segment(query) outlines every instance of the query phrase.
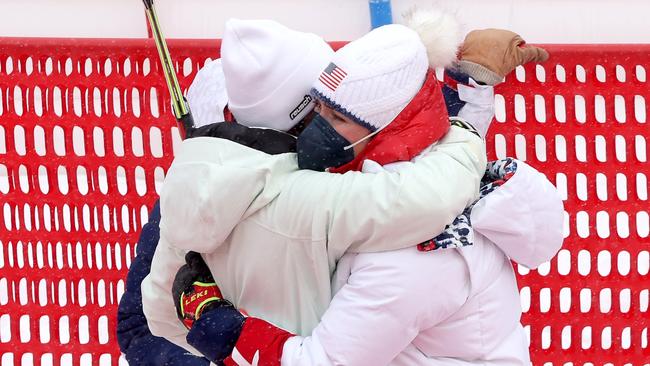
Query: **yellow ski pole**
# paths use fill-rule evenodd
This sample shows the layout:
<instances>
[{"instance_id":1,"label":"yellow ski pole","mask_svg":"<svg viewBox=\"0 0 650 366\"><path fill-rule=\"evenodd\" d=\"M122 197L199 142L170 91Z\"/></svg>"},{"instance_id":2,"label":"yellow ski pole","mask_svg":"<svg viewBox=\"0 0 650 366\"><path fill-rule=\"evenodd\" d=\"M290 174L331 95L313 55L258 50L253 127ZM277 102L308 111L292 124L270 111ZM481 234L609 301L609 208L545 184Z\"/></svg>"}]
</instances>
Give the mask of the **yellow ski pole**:
<instances>
[{"instance_id":1,"label":"yellow ski pole","mask_svg":"<svg viewBox=\"0 0 650 366\"><path fill-rule=\"evenodd\" d=\"M161 31L159 23L154 6L153 0L143 0L145 7L148 19L158 51L164 74L171 98L174 115L178 122L183 138L189 136L194 128L194 123L190 109L188 104L182 93L170 54L167 45L166 41Z\"/></svg>"}]
</instances>

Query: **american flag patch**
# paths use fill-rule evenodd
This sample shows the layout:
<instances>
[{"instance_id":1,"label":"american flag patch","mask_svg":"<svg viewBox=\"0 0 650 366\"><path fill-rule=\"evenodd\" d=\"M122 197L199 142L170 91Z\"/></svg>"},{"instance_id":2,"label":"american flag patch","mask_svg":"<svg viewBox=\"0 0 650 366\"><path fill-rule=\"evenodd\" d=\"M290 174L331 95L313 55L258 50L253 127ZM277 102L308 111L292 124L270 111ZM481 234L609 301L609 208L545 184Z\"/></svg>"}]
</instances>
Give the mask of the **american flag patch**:
<instances>
[{"instance_id":1,"label":"american flag patch","mask_svg":"<svg viewBox=\"0 0 650 366\"><path fill-rule=\"evenodd\" d=\"M319 78L320 81L331 90L334 91L339 87L340 83L344 80L347 75L347 73L343 70L333 63L330 63L326 69L322 73Z\"/></svg>"}]
</instances>

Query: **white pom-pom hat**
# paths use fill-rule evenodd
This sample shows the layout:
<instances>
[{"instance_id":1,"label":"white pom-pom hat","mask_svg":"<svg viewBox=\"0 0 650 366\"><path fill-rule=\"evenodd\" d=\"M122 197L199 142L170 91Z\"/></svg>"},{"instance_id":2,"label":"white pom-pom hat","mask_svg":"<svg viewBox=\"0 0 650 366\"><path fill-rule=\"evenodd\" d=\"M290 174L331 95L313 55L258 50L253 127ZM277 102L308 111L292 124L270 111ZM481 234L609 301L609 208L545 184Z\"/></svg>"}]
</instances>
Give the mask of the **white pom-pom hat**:
<instances>
[{"instance_id":1,"label":"white pom-pom hat","mask_svg":"<svg viewBox=\"0 0 650 366\"><path fill-rule=\"evenodd\" d=\"M376 134L392 122L419 92L425 80L430 67L445 67L455 61L458 48L460 44L459 27L452 17L436 12L413 11L406 19L409 26L394 24L377 28L359 39L348 44L336 52L331 62L320 75L312 90L314 96L372 132L366 139Z\"/></svg>"},{"instance_id":2,"label":"white pom-pom hat","mask_svg":"<svg viewBox=\"0 0 650 366\"><path fill-rule=\"evenodd\" d=\"M314 82L330 61L334 53L331 47L320 37L314 34L294 31L274 21L266 20L245 20L231 19L226 23L221 50L223 69L229 101L229 109L238 122L249 127L264 127L287 131L304 118L315 106L309 92Z\"/></svg>"}]
</instances>

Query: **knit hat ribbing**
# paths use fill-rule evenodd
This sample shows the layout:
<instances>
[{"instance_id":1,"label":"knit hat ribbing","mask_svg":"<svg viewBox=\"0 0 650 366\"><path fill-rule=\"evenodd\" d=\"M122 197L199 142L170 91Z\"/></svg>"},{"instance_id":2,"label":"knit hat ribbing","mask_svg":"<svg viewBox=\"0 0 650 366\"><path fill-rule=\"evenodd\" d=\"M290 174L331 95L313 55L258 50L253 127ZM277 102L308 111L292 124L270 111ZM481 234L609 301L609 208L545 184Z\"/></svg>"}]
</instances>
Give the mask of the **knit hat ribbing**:
<instances>
[{"instance_id":1,"label":"knit hat ribbing","mask_svg":"<svg viewBox=\"0 0 650 366\"><path fill-rule=\"evenodd\" d=\"M312 94L330 106L376 134L394 120L419 92L424 82L429 68L448 66L454 59L460 42L459 28L453 17L435 11L413 11L407 16L408 26L394 24L377 28L359 39L350 43L336 52L330 64L322 73L312 90Z\"/></svg>"},{"instance_id":2,"label":"knit hat ribbing","mask_svg":"<svg viewBox=\"0 0 650 366\"><path fill-rule=\"evenodd\" d=\"M426 50L416 32L402 25L388 25L373 30L361 38L350 43L336 52L331 63L323 72L313 88L313 94L373 132L382 129L397 116L419 91L424 81L428 67Z\"/></svg>"},{"instance_id":3,"label":"knit hat ribbing","mask_svg":"<svg viewBox=\"0 0 650 366\"><path fill-rule=\"evenodd\" d=\"M208 61L204 67L200 69L189 87L187 94L187 100L194 119L195 127L201 127L213 123L222 122L225 120L224 113L224 109L228 103L228 97L225 86L225 77L223 71L221 59Z\"/></svg>"}]
</instances>

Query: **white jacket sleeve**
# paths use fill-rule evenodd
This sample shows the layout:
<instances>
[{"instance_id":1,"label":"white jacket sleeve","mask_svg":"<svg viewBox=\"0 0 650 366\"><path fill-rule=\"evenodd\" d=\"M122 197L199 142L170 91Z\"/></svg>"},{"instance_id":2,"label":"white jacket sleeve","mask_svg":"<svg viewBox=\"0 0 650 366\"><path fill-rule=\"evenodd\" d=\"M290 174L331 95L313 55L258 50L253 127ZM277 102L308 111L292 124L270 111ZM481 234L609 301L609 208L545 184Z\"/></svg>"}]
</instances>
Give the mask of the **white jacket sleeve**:
<instances>
[{"instance_id":1,"label":"white jacket sleeve","mask_svg":"<svg viewBox=\"0 0 650 366\"><path fill-rule=\"evenodd\" d=\"M340 258L347 249L360 252L369 252L404 248L435 237L469 204L477 199L480 180L484 173L486 162L484 141L466 129L451 127L449 133L428 152L415 162L397 172L385 172L378 174L367 174L356 172L341 174L297 170L295 155L284 155L269 157L264 154L221 139L199 138L184 142L170 169L161 193L161 235L165 235L174 247L209 254L222 244L241 220L264 208L265 225L290 237L309 237L312 241L327 243L330 258Z\"/></svg>"},{"instance_id":2,"label":"white jacket sleeve","mask_svg":"<svg viewBox=\"0 0 650 366\"><path fill-rule=\"evenodd\" d=\"M561 248L564 238L563 228L564 214L563 200L557 190L546 176L524 162L516 160L517 169L513 177L500 187L479 201L472 210L471 219L473 228L493 242L509 257L516 262L532 269L553 258Z\"/></svg>"},{"instance_id":3,"label":"white jacket sleeve","mask_svg":"<svg viewBox=\"0 0 650 366\"><path fill-rule=\"evenodd\" d=\"M146 276L141 285L143 310L151 333L156 336L165 338L171 342L199 356L201 354L186 342L187 330L177 317L172 295L172 287L174 278L180 267L185 264L185 252L171 247L161 238L153 258L150 273Z\"/></svg>"},{"instance_id":4,"label":"white jacket sleeve","mask_svg":"<svg viewBox=\"0 0 650 366\"><path fill-rule=\"evenodd\" d=\"M434 254L418 252L414 247L391 252L358 254L354 259L348 281L335 296L320 323L309 337L292 337L283 345L282 366L315 366L344 365L349 366L386 365L411 343L421 330L432 327L452 314L463 304L469 293L469 282L466 276L466 264L456 251L440 251Z\"/></svg>"},{"instance_id":5,"label":"white jacket sleeve","mask_svg":"<svg viewBox=\"0 0 650 366\"><path fill-rule=\"evenodd\" d=\"M457 84L459 99L466 103L459 112L458 117L468 122L477 129L480 134L485 137L494 118L495 104L494 87L485 85L480 85L470 78L469 85Z\"/></svg>"},{"instance_id":6,"label":"white jacket sleeve","mask_svg":"<svg viewBox=\"0 0 650 366\"><path fill-rule=\"evenodd\" d=\"M484 173L486 162L485 146L483 141L466 129L452 127L449 133L427 153L418 158L416 162L403 167L397 172L386 171L376 174L351 172L341 175L331 174L327 175L311 172L300 172L278 198L277 212L291 212L288 225L311 225L314 229L312 236L313 240L326 239L331 257L340 258L345 251L360 252L374 252L404 248L430 239L436 236L468 205L477 199L480 180ZM324 186L328 189L318 189Z\"/></svg>"}]
</instances>

